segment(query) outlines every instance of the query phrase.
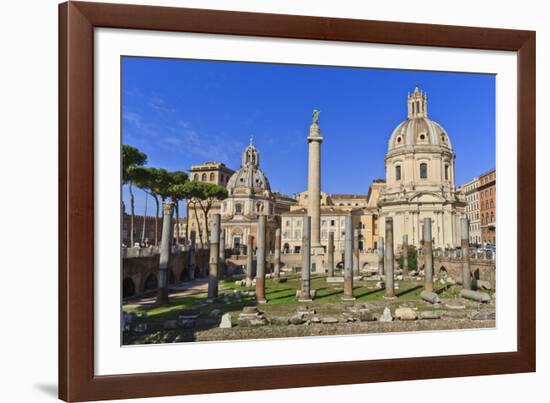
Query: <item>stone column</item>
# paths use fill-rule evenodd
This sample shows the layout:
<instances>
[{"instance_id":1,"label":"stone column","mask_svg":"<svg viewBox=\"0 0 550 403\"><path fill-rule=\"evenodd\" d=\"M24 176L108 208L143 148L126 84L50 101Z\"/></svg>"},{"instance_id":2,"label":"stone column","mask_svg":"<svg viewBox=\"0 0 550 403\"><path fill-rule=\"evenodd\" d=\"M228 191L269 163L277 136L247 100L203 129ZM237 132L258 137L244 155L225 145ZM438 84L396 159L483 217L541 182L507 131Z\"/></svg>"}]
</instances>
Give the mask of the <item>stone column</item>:
<instances>
[{"instance_id":1,"label":"stone column","mask_svg":"<svg viewBox=\"0 0 550 403\"><path fill-rule=\"evenodd\" d=\"M406 234L404 235L403 236L403 246L402 244L403 250L403 276L406 277L409 275L408 270L408 235Z\"/></svg>"},{"instance_id":2,"label":"stone column","mask_svg":"<svg viewBox=\"0 0 550 403\"><path fill-rule=\"evenodd\" d=\"M359 228L354 230L353 245L353 275L355 276L359 276L359 238L360 232Z\"/></svg>"},{"instance_id":3,"label":"stone column","mask_svg":"<svg viewBox=\"0 0 550 403\"><path fill-rule=\"evenodd\" d=\"M425 291L429 292L433 292L433 268L432 231L431 218L424 218L423 233L423 246L424 264L425 286Z\"/></svg>"},{"instance_id":4,"label":"stone column","mask_svg":"<svg viewBox=\"0 0 550 403\"><path fill-rule=\"evenodd\" d=\"M387 217L385 220L385 259L384 263L385 279L385 291L384 298L389 299L395 298L394 285L394 258L393 225L393 218Z\"/></svg>"},{"instance_id":5,"label":"stone column","mask_svg":"<svg viewBox=\"0 0 550 403\"><path fill-rule=\"evenodd\" d=\"M275 235L274 266L274 278L277 282L280 278L280 268L281 246L281 229L277 227Z\"/></svg>"},{"instance_id":6,"label":"stone column","mask_svg":"<svg viewBox=\"0 0 550 403\"><path fill-rule=\"evenodd\" d=\"M209 263L208 286L208 300L215 300L218 296L219 269L220 263L219 257L220 253L220 214L214 214L212 217L210 235L210 250Z\"/></svg>"},{"instance_id":7,"label":"stone column","mask_svg":"<svg viewBox=\"0 0 550 403\"><path fill-rule=\"evenodd\" d=\"M160 251L160 258L157 295L156 304L159 305L165 305L169 303L168 292L168 267L171 250L171 244L172 218L174 206L173 202L170 201L163 204L163 218Z\"/></svg>"},{"instance_id":8,"label":"stone column","mask_svg":"<svg viewBox=\"0 0 550 403\"><path fill-rule=\"evenodd\" d=\"M378 272L379 276L383 276L384 274L384 237L380 236L379 235L378 242L378 249L377 247L378 255Z\"/></svg>"},{"instance_id":9,"label":"stone column","mask_svg":"<svg viewBox=\"0 0 550 403\"><path fill-rule=\"evenodd\" d=\"M266 215L260 215L258 220L257 235L257 250L256 259L257 263L256 272L256 299L258 303L266 303L265 294L265 285L266 263Z\"/></svg>"},{"instance_id":10,"label":"stone column","mask_svg":"<svg viewBox=\"0 0 550 403\"><path fill-rule=\"evenodd\" d=\"M219 247L219 259L220 263L219 272L220 277L225 277L227 273L226 274L225 255L225 230L221 228L220 232ZM220 225L221 227L221 222Z\"/></svg>"},{"instance_id":11,"label":"stone column","mask_svg":"<svg viewBox=\"0 0 550 403\"><path fill-rule=\"evenodd\" d=\"M320 155L321 144L323 140L319 126L317 121L318 117L318 111L313 111L317 113L317 119L315 116L311 125L308 138L308 200L307 213L311 220L311 248L321 248L320 237L320 220L321 164L321 153Z\"/></svg>"},{"instance_id":12,"label":"stone column","mask_svg":"<svg viewBox=\"0 0 550 403\"><path fill-rule=\"evenodd\" d=\"M334 275L334 232L329 232L328 245L327 267L328 277L333 277Z\"/></svg>"},{"instance_id":13,"label":"stone column","mask_svg":"<svg viewBox=\"0 0 550 403\"><path fill-rule=\"evenodd\" d=\"M469 223L467 218L461 218L461 231L462 265L462 284L463 288L468 290L472 289L472 285L470 268L469 245Z\"/></svg>"},{"instance_id":14,"label":"stone column","mask_svg":"<svg viewBox=\"0 0 550 403\"><path fill-rule=\"evenodd\" d=\"M345 229L344 252L344 292L342 300L354 300L353 293L353 250L353 239L352 216L345 216Z\"/></svg>"},{"instance_id":15,"label":"stone column","mask_svg":"<svg viewBox=\"0 0 550 403\"><path fill-rule=\"evenodd\" d=\"M196 233L193 229L190 233L190 244L189 249L188 262L189 278L191 281L195 279L196 257Z\"/></svg>"},{"instance_id":16,"label":"stone column","mask_svg":"<svg viewBox=\"0 0 550 403\"><path fill-rule=\"evenodd\" d=\"M246 276L246 287L250 287L252 283L253 269L253 236L248 234L247 239L247 255Z\"/></svg>"},{"instance_id":17,"label":"stone column","mask_svg":"<svg viewBox=\"0 0 550 403\"><path fill-rule=\"evenodd\" d=\"M301 270L302 284L299 301L312 301L310 285L311 277L310 270L311 272L311 244L310 240L311 232L311 220L309 216L304 216L303 223L302 251L302 268Z\"/></svg>"}]
</instances>

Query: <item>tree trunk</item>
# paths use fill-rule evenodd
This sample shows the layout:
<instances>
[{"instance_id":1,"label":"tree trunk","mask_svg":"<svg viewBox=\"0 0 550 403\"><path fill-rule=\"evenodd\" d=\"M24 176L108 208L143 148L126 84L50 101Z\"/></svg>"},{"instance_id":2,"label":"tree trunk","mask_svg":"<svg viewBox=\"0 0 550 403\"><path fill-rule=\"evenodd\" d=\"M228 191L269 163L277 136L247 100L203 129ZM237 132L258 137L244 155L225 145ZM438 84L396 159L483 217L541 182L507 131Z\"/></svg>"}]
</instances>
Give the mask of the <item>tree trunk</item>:
<instances>
[{"instance_id":1,"label":"tree trunk","mask_svg":"<svg viewBox=\"0 0 550 403\"><path fill-rule=\"evenodd\" d=\"M208 214L211 208L212 204L211 202L207 201L206 202L206 206L203 205L201 200L199 200L199 204L203 213L205 218L206 236L207 240L206 241L208 248L209 246L209 235L210 237L208 218Z\"/></svg>"},{"instance_id":2,"label":"tree trunk","mask_svg":"<svg viewBox=\"0 0 550 403\"><path fill-rule=\"evenodd\" d=\"M134 224L135 210L134 195L132 187L132 182L129 182L129 188L131 204L131 208L130 227L130 247L133 248L134 244Z\"/></svg>"},{"instance_id":3,"label":"tree trunk","mask_svg":"<svg viewBox=\"0 0 550 403\"><path fill-rule=\"evenodd\" d=\"M144 191L145 195L145 199L144 212L142 229L141 242L143 244L144 244L146 229L147 207L148 193Z\"/></svg>"},{"instance_id":4,"label":"tree trunk","mask_svg":"<svg viewBox=\"0 0 550 403\"><path fill-rule=\"evenodd\" d=\"M202 247L204 246L202 236L202 232L200 222L198 216L196 203L194 203L194 207L193 209L195 214L195 218L197 223L199 235L199 239Z\"/></svg>"},{"instance_id":5,"label":"tree trunk","mask_svg":"<svg viewBox=\"0 0 550 403\"><path fill-rule=\"evenodd\" d=\"M154 243L155 241L155 246L158 246L158 233L159 215L159 211L160 207L158 197L158 195L153 195L156 205L155 225L155 238Z\"/></svg>"},{"instance_id":6,"label":"tree trunk","mask_svg":"<svg viewBox=\"0 0 550 403\"><path fill-rule=\"evenodd\" d=\"M186 243L189 243L189 228L190 224L189 213L189 201L187 198L186 203Z\"/></svg>"},{"instance_id":7,"label":"tree trunk","mask_svg":"<svg viewBox=\"0 0 550 403\"><path fill-rule=\"evenodd\" d=\"M179 236L180 232L180 228L179 209L179 200L176 200L175 203L176 222L176 245L179 245L179 240L180 240Z\"/></svg>"}]
</instances>

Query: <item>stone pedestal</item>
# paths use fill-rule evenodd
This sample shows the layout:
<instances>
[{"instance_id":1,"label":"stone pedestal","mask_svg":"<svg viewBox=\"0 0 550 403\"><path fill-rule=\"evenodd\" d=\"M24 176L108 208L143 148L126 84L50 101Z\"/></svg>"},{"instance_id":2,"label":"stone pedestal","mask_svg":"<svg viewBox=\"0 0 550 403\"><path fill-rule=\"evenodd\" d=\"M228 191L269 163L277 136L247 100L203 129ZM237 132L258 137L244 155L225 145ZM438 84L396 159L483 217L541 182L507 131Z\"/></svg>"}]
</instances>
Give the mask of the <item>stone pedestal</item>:
<instances>
[{"instance_id":1,"label":"stone pedestal","mask_svg":"<svg viewBox=\"0 0 550 403\"><path fill-rule=\"evenodd\" d=\"M160 252L159 265L158 286L156 302L157 305L165 305L169 303L168 292L168 274L167 274L170 255L171 250L172 218L174 207L174 202L165 202L163 205L163 218L161 239Z\"/></svg>"}]
</instances>

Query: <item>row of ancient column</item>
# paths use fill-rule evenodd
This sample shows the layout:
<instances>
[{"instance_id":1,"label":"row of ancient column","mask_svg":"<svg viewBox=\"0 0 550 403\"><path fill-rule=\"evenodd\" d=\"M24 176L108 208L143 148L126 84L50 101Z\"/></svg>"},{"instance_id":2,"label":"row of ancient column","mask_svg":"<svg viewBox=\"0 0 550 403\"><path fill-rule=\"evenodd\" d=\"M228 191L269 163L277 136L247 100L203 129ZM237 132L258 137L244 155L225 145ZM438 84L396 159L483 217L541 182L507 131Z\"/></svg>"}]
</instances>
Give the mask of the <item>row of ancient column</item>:
<instances>
[{"instance_id":1,"label":"row of ancient column","mask_svg":"<svg viewBox=\"0 0 550 403\"><path fill-rule=\"evenodd\" d=\"M221 227L221 215L215 214L212 218L210 238L210 249L208 285L208 299L218 298L218 283L225 259L225 251L223 231ZM381 237L378 245L379 259L379 274L385 278L385 298L390 299L395 298L394 283L394 262L393 218L387 217L385 221L385 238ZM358 245L354 245L358 238L352 229L352 217L348 215L345 220L344 265L344 289L343 300L353 300L353 278L359 271ZM164 304L168 302L167 274L170 251L170 242L171 220L165 220L172 215L173 203L165 203L160 253L159 284L157 303ZM256 250L256 298L258 303L265 303L266 249L266 216L260 216L258 220ZM311 218L305 215L303 229L302 252L301 289L299 295L299 301L311 301ZM433 272L432 227L430 218L425 218L423 229L423 253L424 259L425 293L433 294ZM462 219L461 224L463 271L463 288L471 290L471 279L468 248L468 219ZM246 276L248 285L252 284L253 272L253 236L248 236L247 243L248 250ZM277 228L275 237L274 270L274 279L280 278L280 255L281 231ZM330 232L327 259L329 276L334 276L334 235ZM406 234L403 238L403 275L408 276L408 240ZM428 296L435 300L433 295Z\"/></svg>"},{"instance_id":2,"label":"row of ancient column","mask_svg":"<svg viewBox=\"0 0 550 403\"><path fill-rule=\"evenodd\" d=\"M256 246L256 265L254 274L253 246L254 239L250 234L247 239L247 250L246 281L248 286L252 285L252 280L255 274L256 299L258 303L266 303L265 293L266 263L267 254L266 235L266 216L261 215L258 219ZM220 275L220 266L224 264L224 247L222 246L224 241L223 232L220 227L220 214L213 215L210 238L210 265L208 289L208 299L214 299L218 297L218 286ZM277 228L275 240L274 269L274 280L280 279L280 254L281 232Z\"/></svg>"},{"instance_id":3,"label":"row of ancient column","mask_svg":"<svg viewBox=\"0 0 550 403\"><path fill-rule=\"evenodd\" d=\"M394 283L394 265L395 261L394 257L393 232L393 218L387 217L385 220L385 246L382 240L379 245L379 272L385 276L385 292L384 297L389 299L395 298ZM422 254L424 258L424 291L421 295L422 298L431 302L438 301L437 295L433 293L433 281L434 275L433 252L432 223L431 218L424 218L422 239L423 241L422 250ZM469 251L469 224L467 218L462 218L461 223L462 272L462 280L463 288L469 290L472 288ZM408 276L408 240L407 235L403 235L403 277Z\"/></svg>"}]
</instances>

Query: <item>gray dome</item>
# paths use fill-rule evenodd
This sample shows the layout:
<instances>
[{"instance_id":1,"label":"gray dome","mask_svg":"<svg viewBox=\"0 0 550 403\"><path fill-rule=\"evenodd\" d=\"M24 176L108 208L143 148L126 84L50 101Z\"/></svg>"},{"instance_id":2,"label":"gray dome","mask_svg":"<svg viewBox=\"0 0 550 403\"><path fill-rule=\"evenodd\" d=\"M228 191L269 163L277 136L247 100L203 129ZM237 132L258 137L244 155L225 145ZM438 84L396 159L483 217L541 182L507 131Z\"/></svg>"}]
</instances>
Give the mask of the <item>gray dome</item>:
<instances>
[{"instance_id":1,"label":"gray dome","mask_svg":"<svg viewBox=\"0 0 550 403\"><path fill-rule=\"evenodd\" d=\"M228 182L227 187L230 190L241 187L242 188L253 188L261 190L271 190L269 182L267 178L263 172L259 168L251 166L241 168L232 175Z\"/></svg>"},{"instance_id":2,"label":"gray dome","mask_svg":"<svg viewBox=\"0 0 550 403\"><path fill-rule=\"evenodd\" d=\"M393 132L390 138L387 150L391 151L402 146L435 145L446 148L451 152L452 146L449 136L443 127L436 122L425 117L416 117L407 119L398 125Z\"/></svg>"},{"instance_id":3,"label":"gray dome","mask_svg":"<svg viewBox=\"0 0 550 403\"><path fill-rule=\"evenodd\" d=\"M241 168L234 173L230 178L227 184L227 188L231 193L233 189L240 188L246 188L258 190L264 190L271 191L269 181L263 172L259 167L259 153L255 147L253 146L251 141L251 143L243 152Z\"/></svg>"}]
</instances>

